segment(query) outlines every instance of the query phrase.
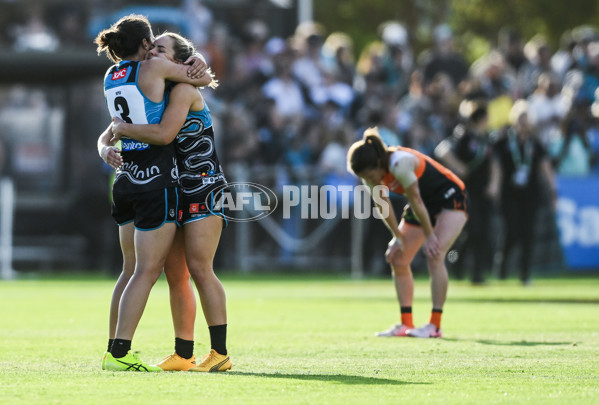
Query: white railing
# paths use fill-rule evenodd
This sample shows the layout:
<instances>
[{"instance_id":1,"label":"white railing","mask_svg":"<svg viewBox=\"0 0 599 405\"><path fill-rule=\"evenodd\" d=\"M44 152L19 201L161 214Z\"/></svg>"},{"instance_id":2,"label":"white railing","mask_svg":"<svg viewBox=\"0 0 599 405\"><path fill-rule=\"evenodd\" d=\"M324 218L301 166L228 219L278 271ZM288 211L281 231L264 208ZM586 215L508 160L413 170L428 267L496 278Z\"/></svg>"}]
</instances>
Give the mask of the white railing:
<instances>
[{"instance_id":1,"label":"white railing","mask_svg":"<svg viewBox=\"0 0 599 405\"><path fill-rule=\"evenodd\" d=\"M11 179L7 178L0 178L0 277L5 280L13 278L14 272L12 267L13 229L15 190L14 185Z\"/></svg>"}]
</instances>

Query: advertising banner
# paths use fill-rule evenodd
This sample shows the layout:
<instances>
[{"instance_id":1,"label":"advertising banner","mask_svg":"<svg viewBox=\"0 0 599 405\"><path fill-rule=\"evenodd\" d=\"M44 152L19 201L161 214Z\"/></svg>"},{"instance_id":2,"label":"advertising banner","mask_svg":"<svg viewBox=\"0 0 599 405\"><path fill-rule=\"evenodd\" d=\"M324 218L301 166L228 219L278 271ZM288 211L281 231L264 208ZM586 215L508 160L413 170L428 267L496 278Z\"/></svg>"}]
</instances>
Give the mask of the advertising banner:
<instances>
[{"instance_id":1,"label":"advertising banner","mask_svg":"<svg viewBox=\"0 0 599 405\"><path fill-rule=\"evenodd\" d=\"M557 214L557 222L560 234L560 241L564 252L566 263L571 270L594 270L599 269L599 176L579 177L569 177L559 176L557 180L558 193Z\"/></svg>"}]
</instances>

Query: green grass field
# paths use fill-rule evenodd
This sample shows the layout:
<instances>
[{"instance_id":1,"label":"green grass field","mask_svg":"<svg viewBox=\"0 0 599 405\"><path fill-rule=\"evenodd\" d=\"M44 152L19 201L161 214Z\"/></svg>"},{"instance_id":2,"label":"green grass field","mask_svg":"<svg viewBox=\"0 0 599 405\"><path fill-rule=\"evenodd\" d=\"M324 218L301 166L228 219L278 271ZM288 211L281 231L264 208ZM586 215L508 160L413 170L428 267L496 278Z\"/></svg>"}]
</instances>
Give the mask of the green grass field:
<instances>
[{"instance_id":1,"label":"green grass field","mask_svg":"<svg viewBox=\"0 0 599 405\"><path fill-rule=\"evenodd\" d=\"M452 281L443 319L444 339L376 338L372 335L397 321L398 311L391 280L353 280L294 275L290 280L283 277L223 276L228 298L229 326L229 349L234 365L232 372L218 374L105 372L100 369L100 359L105 349L109 299L114 280L104 278L62 277L46 280L24 279L0 283L0 404L161 404L165 403L259 404L599 404L599 277L535 280L533 286L525 289L514 281L494 282L484 287L472 287L465 282ZM154 289L133 343L144 361L155 362L172 351L174 344L165 279L160 279ZM416 324L427 323L430 309L428 281L417 280L414 310ZM196 324L196 356L209 350L207 329L200 312Z\"/></svg>"}]
</instances>

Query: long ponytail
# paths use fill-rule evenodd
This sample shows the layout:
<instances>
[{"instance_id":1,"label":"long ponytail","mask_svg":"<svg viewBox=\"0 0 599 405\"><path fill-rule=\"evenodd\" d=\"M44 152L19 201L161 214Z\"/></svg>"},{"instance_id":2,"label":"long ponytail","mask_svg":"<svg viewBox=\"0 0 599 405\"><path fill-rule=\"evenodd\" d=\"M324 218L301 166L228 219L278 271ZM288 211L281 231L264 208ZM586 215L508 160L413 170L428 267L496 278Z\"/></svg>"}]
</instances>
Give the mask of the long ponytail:
<instances>
[{"instance_id":1,"label":"long ponytail","mask_svg":"<svg viewBox=\"0 0 599 405\"><path fill-rule=\"evenodd\" d=\"M369 128L364 132L363 139L354 143L350 148L348 152L348 171L356 175L366 170L375 169L386 169L387 163L388 149L380 136L376 127Z\"/></svg>"}]
</instances>

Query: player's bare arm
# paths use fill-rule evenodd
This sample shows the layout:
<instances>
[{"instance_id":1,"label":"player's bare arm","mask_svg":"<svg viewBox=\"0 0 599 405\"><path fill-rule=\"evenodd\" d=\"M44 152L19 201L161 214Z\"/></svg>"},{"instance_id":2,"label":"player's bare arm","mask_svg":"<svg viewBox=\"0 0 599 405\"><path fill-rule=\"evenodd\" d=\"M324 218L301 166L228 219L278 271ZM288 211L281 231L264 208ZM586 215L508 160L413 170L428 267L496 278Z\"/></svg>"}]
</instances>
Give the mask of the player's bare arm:
<instances>
[{"instance_id":1,"label":"player's bare arm","mask_svg":"<svg viewBox=\"0 0 599 405\"><path fill-rule=\"evenodd\" d=\"M111 123L99 137L97 143L98 152L101 158L109 165L115 169L117 169L121 166L123 162L120 153L121 151L116 147L114 145L112 129L112 125Z\"/></svg>"},{"instance_id":2,"label":"player's bare arm","mask_svg":"<svg viewBox=\"0 0 599 405\"><path fill-rule=\"evenodd\" d=\"M130 124L125 122L118 118L113 118L113 126L112 131L115 136L113 140L125 136L143 142L156 145L166 145L172 142L184 123L189 109L200 96L197 89L190 84L180 83L175 86L171 93L170 101L165 111L159 124Z\"/></svg>"},{"instance_id":3,"label":"player's bare arm","mask_svg":"<svg viewBox=\"0 0 599 405\"><path fill-rule=\"evenodd\" d=\"M376 199L373 200L380 214L383 222L390 231L393 237L389 243L385 255L386 260L391 263L395 255L403 250L403 244L404 246L403 237L399 229L397 218L391 204L389 197L386 194L379 197L390 209L388 211L388 215L383 215L383 209ZM364 180L363 182L368 188L372 196L374 185Z\"/></svg>"},{"instance_id":4,"label":"player's bare arm","mask_svg":"<svg viewBox=\"0 0 599 405\"><path fill-rule=\"evenodd\" d=\"M176 63L160 58L154 58L144 62L149 63L151 69L156 69L157 75L171 81L183 83L188 83L197 87L201 87L208 86L213 80L213 78L207 70L202 75L197 78L189 77L188 72L188 66L183 64Z\"/></svg>"},{"instance_id":5,"label":"player's bare arm","mask_svg":"<svg viewBox=\"0 0 599 405\"><path fill-rule=\"evenodd\" d=\"M428 212L424 203L422 200L419 189L418 182L415 182L405 189L406 193L405 194L408 199L411 208L417 218L426 237L425 250L426 255L430 257L437 257L440 253L439 243L433 228Z\"/></svg>"}]
</instances>

